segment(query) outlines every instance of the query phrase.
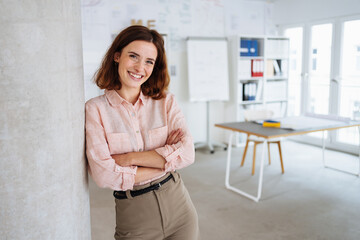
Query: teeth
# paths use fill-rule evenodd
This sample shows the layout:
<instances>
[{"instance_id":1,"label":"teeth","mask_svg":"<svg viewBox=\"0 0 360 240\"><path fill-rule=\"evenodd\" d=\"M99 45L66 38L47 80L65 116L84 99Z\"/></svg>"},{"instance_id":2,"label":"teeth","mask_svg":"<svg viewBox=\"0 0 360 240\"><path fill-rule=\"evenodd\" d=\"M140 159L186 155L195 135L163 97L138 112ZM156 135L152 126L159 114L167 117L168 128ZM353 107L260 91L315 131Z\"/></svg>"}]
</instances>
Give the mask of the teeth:
<instances>
[{"instance_id":1,"label":"teeth","mask_svg":"<svg viewBox=\"0 0 360 240\"><path fill-rule=\"evenodd\" d=\"M130 75L136 78L137 78L139 79L143 76L135 74L131 73L130 74Z\"/></svg>"}]
</instances>

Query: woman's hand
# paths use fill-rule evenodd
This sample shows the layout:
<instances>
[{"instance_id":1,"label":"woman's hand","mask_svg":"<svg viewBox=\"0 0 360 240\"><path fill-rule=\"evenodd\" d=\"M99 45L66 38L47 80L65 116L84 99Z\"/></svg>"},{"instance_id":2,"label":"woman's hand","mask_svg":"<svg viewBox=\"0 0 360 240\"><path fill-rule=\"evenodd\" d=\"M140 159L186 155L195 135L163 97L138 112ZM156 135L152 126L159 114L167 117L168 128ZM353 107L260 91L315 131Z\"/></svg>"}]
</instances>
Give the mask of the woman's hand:
<instances>
[{"instance_id":1,"label":"woman's hand","mask_svg":"<svg viewBox=\"0 0 360 240\"><path fill-rule=\"evenodd\" d=\"M124 154L117 154L111 155L114 160L115 160L116 164L121 165L119 166L126 167L134 165L132 163L131 153L126 153Z\"/></svg>"},{"instance_id":2,"label":"woman's hand","mask_svg":"<svg viewBox=\"0 0 360 240\"><path fill-rule=\"evenodd\" d=\"M174 130L169 134L169 135L167 139L166 144L169 145L175 144L180 141L184 134L182 130L179 128L180 129Z\"/></svg>"}]
</instances>

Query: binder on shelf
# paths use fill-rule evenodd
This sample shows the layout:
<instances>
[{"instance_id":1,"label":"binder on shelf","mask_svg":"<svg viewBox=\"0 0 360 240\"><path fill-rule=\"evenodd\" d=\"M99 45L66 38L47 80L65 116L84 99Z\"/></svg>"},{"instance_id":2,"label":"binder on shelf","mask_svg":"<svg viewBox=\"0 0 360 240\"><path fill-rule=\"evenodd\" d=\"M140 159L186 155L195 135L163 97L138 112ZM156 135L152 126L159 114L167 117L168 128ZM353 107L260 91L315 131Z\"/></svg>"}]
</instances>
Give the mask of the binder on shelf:
<instances>
[{"instance_id":1,"label":"binder on shelf","mask_svg":"<svg viewBox=\"0 0 360 240\"><path fill-rule=\"evenodd\" d=\"M259 82L256 87L256 93L255 100L257 101L261 100L262 90L262 84Z\"/></svg>"},{"instance_id":2,"label":"binder on shelf","mask_svg":"<svg viewBox=\"0 0 360 240\"><path fill-rule=\"evenodd\" d=\"M254 101L256 97L256 83L249 83L250 92L249 96L249 100L252 101Z\"/></svg>"},{"instance_id":3,"label":"binder on shelf","mask_svg":"<svg viewBox=\"0 0 360 240\"><path fill-rule=\"evenodd\" d=\"M288 60L281 60L280 64L280 68L283 76L288 76Z\"/></svg>"},{"instance_id":4,"label":"binder on shelf","mask_svg":"<svg viewBox=\"0 0 360 240\"><path fill-rule=\"evenodd\" d=\"M256 40L241 39L240 44L240 56L258 56L258 41Z\"/></svg>"},{"instance_id":5,"label":"binder on shelf","mask_svg":"<svg viewBox=\"0 0 360 240\"><path fill-rule=\"evenodd\" d=\"M240 56L249 56L250 52L249 51L249 40L241 40L240 43Z\"/></svg>"},{"instance_id":6,"label":"binder on shelf","mask_svg":"<svg viewBox=\"0 0 360 240\"><path fill-rule=\"evenodd\" d=\"M242 101L247 101L249 97L248 92L249 92L248 90L247 83L244 83L243 85L242 92L243 90L242 97Z\"/></svg>"},{"instance_id":7,"label":"binder on shelf","mask_svg":"<svg viewBox=\"0 0 360 240\"><path fill-rule=\"evenodd\" d=\"M250 52L250 56L258 56L258 41L256 40L251 40Z\"/></svg>"},{"instance_id":8,"label":"binder on shelf","mask_svg":"<svg viewBox=\"0 0 360 240\"><path fill-rule=\"evenodd\" d=\"M242 100L245 101L252 101L256 100L257 91L257 87L256 83L244 83L243 86L243 96Z\"/></svg>"},{"instance_id":9,"label":"binder on shelf","mask_svg":"<svg viewBox=\"0 0 360 240\"><path fill-rule=\"evenodd\" d=\"M274 75L275 70L274 69L273 60L267 60L266 65L266 73L267 77L273 77Z\"/></svg>"},{"instance_id":10,"label":"binder on shelf","mask_svg":"<svg viewBox=\"0 0 360 240\"><path fill-rule=\"evenodd\" d=\"M281 61L279 60L273 60L274 71L276 76L282 75L282 74L279 63L278 61Z\"/></svg>"},{"instance_id":11,"label":"binder on shelf","mask_svg":"<svg viewBox=\"0 0 360 240\"><path fill-rule=\"evenodd\" d=\"M275 76L287 76L288 74L288 60L282 60L276 59L278 60L273 60L273 64Z\"/></svg>"},{"instance_id":12,"label":"binder on shelf","mask_svg":"<svg viewBox=\"0 0 360 240\"><path fill-rule=\"evenodd\" d=\"M263 75L263 60L257 59L252 59L251 62L251 76L254 77L262 77Z\"/></svg>"}]
</instances>

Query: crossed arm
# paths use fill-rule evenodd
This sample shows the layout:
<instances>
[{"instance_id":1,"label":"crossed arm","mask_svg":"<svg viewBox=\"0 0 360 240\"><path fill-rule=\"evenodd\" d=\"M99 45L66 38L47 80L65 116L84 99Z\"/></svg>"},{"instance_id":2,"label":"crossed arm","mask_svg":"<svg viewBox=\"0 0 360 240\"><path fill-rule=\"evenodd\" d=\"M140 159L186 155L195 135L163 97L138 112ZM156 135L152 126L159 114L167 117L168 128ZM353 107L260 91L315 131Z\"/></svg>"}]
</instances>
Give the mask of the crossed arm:
<instances>
[{"instance_id":1,"label":"crossed arm","mask_svg":"<svg viewBox=\"0 0 360 240\"><path fill-rule=\"evenodd\" d=\"M124 167L131 166L138 166L137 172L135 178L135 183L143 182L149 179L154 178L163 174L165 166L166 160L154 150L149 151L137 152L131 152L123 154L117 154L111 155L115 160L116 164ZM169 145L175 144L182 139L184 133L181 129L177 129L172 131L169 135L165 144Z\"/></svg>"}]
</instances>

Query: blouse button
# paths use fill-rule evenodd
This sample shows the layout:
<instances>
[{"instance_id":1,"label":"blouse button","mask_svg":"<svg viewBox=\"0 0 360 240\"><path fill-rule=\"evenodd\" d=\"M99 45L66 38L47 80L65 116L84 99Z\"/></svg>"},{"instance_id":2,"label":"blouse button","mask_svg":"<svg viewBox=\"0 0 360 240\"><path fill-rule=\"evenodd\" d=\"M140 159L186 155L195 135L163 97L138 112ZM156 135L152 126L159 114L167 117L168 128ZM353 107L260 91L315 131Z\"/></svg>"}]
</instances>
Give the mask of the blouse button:
<instances>
[{"instance_id":1,"label":"blouse button","mask_svg":"<svg viewBox=\"0 0 360 240\"><path fill-rule=\"evenodd\" d=\"M136 133L139 133L139 131L136 131Z\"/></svg>"}]
</instances>

